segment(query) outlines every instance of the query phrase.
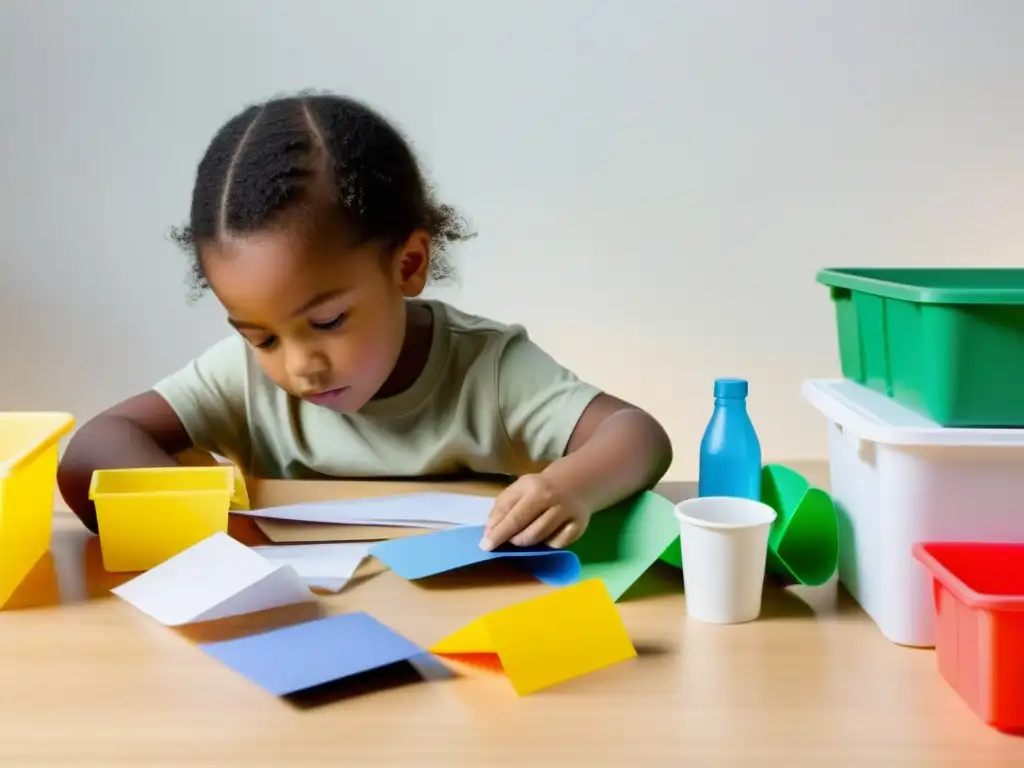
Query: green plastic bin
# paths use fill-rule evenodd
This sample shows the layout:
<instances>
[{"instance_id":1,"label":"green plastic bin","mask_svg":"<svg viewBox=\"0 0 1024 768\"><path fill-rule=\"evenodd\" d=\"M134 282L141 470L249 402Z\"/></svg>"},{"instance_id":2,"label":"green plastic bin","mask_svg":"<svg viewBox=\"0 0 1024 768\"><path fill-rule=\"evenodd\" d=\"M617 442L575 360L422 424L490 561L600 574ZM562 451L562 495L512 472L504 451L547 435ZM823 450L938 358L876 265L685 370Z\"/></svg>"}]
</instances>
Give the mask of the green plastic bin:
<instances>
[{"instance_id":1,"label":"green plastic bin","mask_svg":"<svg viewBox=\"0 0 1024 768\"><path fill-rule=\"evenodd\" d=\"M842 374L947 427L1024 427L1024 269L966 268L833 268L819 271L817 281L830 287L835 309Z\"/></svg>"}]
</instances>

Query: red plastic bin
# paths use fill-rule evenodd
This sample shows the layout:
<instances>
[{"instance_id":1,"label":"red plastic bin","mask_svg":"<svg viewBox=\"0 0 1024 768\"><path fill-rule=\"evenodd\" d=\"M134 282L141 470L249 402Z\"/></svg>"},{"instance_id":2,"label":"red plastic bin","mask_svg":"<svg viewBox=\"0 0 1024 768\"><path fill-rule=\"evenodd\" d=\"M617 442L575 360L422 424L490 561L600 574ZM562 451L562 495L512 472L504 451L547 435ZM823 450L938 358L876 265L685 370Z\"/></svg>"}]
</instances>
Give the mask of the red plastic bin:
<instances>
[{"instance_id":1,"label":"red plastic bin","mask_svg":"<svg viewBox=\"0 0 1024 768\"><path fill-rule=\"evenodd\" d=\"M941 674L983 721L1001 731L1024 735L1024 543L1012 544L961 542L917 543L913 549L914 556L929 569L933 577L933 594L936 611L936 651Z\"/></svg>"}]
</instances>

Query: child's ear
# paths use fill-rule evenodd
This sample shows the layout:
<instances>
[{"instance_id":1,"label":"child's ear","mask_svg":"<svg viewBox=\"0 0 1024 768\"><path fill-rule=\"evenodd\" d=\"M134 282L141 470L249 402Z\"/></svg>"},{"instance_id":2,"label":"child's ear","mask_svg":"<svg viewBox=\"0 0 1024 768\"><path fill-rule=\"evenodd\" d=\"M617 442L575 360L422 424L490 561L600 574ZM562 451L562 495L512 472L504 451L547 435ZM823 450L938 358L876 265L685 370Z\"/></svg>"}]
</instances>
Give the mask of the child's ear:
<instances>
[{"instance_id":1,"label":"child's ear","mask_svg":"<svg viewBox=\"0 0 1024 768\"><path fill-rule=\"evenodd\" d=\"M393 265L393 276L396 284L400 289L405 297L411 298L418 296L424 289L430 272L430 253L431 239L429 233L424 230L416 230L395 255Z\"/></svg>"}]
</instances>

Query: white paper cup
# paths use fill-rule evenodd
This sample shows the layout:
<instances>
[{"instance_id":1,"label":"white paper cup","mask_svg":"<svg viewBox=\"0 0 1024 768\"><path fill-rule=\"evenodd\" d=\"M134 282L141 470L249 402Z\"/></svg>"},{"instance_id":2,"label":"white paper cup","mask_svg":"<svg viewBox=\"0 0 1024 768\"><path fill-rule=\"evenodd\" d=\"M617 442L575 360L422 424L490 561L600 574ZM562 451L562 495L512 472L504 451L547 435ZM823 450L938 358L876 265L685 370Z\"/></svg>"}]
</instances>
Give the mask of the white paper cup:
<instances>
[{"instance_id":1,"label":"white paper cup","mask_svg":"<svg viewBox=\"0 0 1024 768\"><path fill-rule=\"evenodd\" d=\"M757 619L760 615L770 527L777 515L771 507L758 501L731 497L701 497L683 501L676 506L675 513L680 525L682 564L687 615L701 621L719 624L743 623Z\"/></svg>"}]
</instances>

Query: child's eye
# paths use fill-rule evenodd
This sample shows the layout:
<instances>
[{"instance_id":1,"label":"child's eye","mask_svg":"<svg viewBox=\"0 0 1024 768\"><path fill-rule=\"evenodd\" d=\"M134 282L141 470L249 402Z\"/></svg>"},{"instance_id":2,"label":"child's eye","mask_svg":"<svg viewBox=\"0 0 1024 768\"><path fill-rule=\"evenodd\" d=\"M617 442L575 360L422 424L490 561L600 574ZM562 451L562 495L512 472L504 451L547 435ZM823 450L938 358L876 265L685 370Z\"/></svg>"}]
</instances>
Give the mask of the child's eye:
<instances>
[{"instance_id":1,"label":"child's eye","mask_svg":"<svg viewBox=\"0 0 1024 768\"><path fill-rule=\"evenodd\" d=\"M329 331L337 328L341 325L345 318L345 313L341 313L336 317L328 321L322 322L311 322L312 327L318 330Z\"/></svg>"},{"instance_id":2,"label":"child's eye","mask_svg":"<svg viewBox=\"0 0 1024 768\"><path fill-rule=\"evenodd\" d=\"M266 350L270 348L275 344L277 340L275 336L270 336L264 340L257 342L250 339L250 343L255 347L262 350Z\"/></svg>"}]
</instances>

